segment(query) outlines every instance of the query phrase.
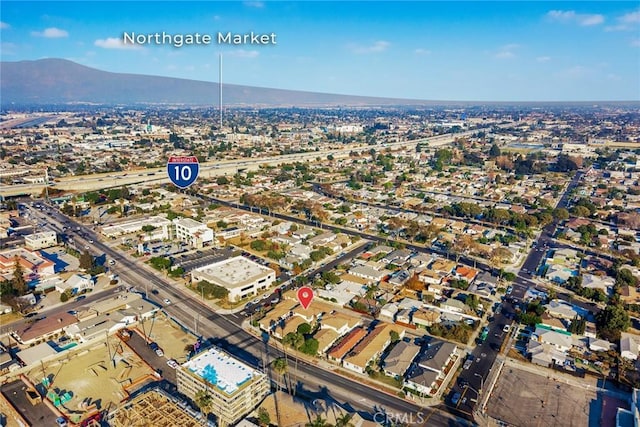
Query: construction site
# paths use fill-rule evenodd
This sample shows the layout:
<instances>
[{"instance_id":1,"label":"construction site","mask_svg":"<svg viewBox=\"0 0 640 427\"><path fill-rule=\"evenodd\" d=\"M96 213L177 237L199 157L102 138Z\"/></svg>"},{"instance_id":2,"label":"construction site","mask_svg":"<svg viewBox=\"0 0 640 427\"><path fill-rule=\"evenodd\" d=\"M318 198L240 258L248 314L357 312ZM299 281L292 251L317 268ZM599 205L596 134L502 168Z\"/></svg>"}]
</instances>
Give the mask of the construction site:
<instances>
[{"instance_id":1,"label":"construction site","mask_svg":"<svg viewBox=\"0 0 640 427\"><path fill-rule=\"evenodd\" d=\"M187 427L196 427L206 425L206 422L200 413L192 409L182 402L158 389L151 389L135 397L131 400L124 403L112 413L109 419L110 425L114 427L144 427L148 426L161 427L172 427L176 426Z\"/></svg>"},{"instance_id":2,"label":"construction site","mask_svg":"<svg viewBox=\"0 0 640 427\"><path fill-rule=\"evenodd\" d=\"M26 374L27 379L39 389L58 410L73 422L79 422L99 411L115 407L128 397L129 392L149 381L157 379L155 371L118 338L114 337L100 342L91 347L69 356L34 368Z\"/></svg>"}]
</instances>

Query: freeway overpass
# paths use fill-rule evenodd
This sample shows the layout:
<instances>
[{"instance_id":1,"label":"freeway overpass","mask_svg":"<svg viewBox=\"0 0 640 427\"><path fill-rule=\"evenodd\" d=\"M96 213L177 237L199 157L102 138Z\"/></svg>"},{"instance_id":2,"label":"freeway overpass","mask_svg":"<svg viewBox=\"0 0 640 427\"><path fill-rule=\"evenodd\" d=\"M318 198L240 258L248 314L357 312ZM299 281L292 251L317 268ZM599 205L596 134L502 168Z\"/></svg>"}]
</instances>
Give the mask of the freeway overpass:
<instances>
[{"instance_id":1,"label":"freeway overpass","mask_svg":"<svg viewBox=\"0 0 640 427\"><path fill-rule=\"evenodd\" d=\"M312 162L319 158L326 159L330 154L337 158L347 158L351 152L367 152L373 148L377 150L414 147L418 144L427 144L431 147L438 147L450 144L457 138L468 136L483 129L477 129L460 133L441 135L427 138L377 145L362 145L343 148L283 155L271 157L249 158L208 162L200 164L200 177L207 178L234 174L241 170L256 170L263 165L277 166L285 163L298 162ZM58 179L54 184L50 183L49 187L67 191L93 191L101 189L143 183L166 184L169 180L166 175L166 167L131 171L124 171L65 177ZM0 198L24 195L32 195L39 196L43 191L45 187L44 183L0 185Z\"/></svg>"}]
</instances>

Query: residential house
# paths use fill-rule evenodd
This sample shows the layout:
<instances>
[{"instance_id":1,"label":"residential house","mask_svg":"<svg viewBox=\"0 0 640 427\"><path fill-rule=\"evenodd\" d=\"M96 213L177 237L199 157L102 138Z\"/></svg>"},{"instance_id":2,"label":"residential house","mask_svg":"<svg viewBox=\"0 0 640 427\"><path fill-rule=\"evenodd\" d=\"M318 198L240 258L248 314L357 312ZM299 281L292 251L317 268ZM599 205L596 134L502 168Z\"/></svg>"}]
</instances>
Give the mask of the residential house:
<instances>
[{"instance_id":1,"label":"residential house","mask_svg":"<svg viewBox=\"0 0 640 427\"><path fill-rule=\"evenodd\" d=\"M55 288L58 292L63 293L68 289L74 295L81 293L84 291L92 290L94 287L94 283L91 275L87 274L74 274L65 281L61 283L56 284Z\"/></svg>"},{"instance_id":2,"label":"residential house","mask_svg":"<svg viewBox=\"0 0 640 427\"><path fill-rule=\"evenodd\" d=\"M441 319L440 315L437 311L433 310L425 309L419 309L412 313L412 323L419 327L429 327L436 323L440 323Z\"/></svg>"},{"instance_id":3,"label":"residential house","mask_svg":"<svg viewBox=\"0 0 640 427\"><path fill-rule=\"evenodd\" d=\"M562 300L555 299L544 305L547 312L550 316L571 320L578 316L586 317L587 313L584 309L580 308Z\"/></svg>"},{"instance_id":4,"label":"residential house","mask_svg":"<svg viewBox=\"0 0 640 427\"><path fill-rule=\"evenodd\" d=\"M361 327L357 327L353 329L336 344L330 350L327 354L327 357L332 360L340 363L347 353L361 340L367 335L367 331Z\"/></svg>"},{"instance_id":5,"label":"residential house","mask_svg":"<svg viewBox=\"0 0 640 427\"><path fill-rule=\"evenodd\" d=\"M640 353L640 336L631 334L622 331L620 339L620 353L623 358L630 360L638 360Z\"/></svg>"},{"instance_id":6,"label":"residential house","mask_svg":"<svg viewBox=\"0 0 640 427\"><path fill-rule=\"evenodd\" d=\"M454 358L456 354L457 346L452 343L439 340L432 340L427 349L423 354L419 356L415 364L410 370L404 382L404 386L423 394L434 395L439 387L438 382L444 380L448 371L447 368L449 364Z\"/></svg>"},{"instance_id":7,"label":"residential house","mask_svg":"<svg viewBox=\"0 0 640 427\"><path fill-rule=\"evenodd\" d=\"M401 339L404 336L405 330L397 326L385 323L381 323L367 334L352 350L347 357L343 358L343 367L358 373L364 374L369 363L379 356L391 342L391 332L396 331Z\"/></svg>"},{"instance_id":8,"label":"residential house","mask_svg":"<svg viewBox=\"0 0 640 427\"><path fill-rule=\"evenodd\" d=\"M383 368L386 375L393 377L397 379L402 379L404 375L411 365L413 361L420 351L420 347L411 342L399 341L387 355L384 360Z\"/></svg>"}]
</instances>

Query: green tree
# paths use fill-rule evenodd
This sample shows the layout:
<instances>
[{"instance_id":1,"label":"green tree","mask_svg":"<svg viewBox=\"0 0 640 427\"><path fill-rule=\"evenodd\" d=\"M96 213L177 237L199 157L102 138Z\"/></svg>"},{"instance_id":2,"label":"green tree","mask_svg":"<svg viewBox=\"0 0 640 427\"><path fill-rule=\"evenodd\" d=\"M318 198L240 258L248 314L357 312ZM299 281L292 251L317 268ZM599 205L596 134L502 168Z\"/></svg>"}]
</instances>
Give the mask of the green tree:
<instances>
[{"instance_id":1,"label":"green tree","mask_svg":"<svg viewBox=\"0 0 640 427\"><path fill-rule=\"evenodd\" d=\"M211 395L207 391L203 390L198 390L195 395L195 403L199 408L203 415L205 419L209 417L207 416L212 412L213 400Z\"/></svg>"},{"instance_id":2,"label":"green tree","mask_svg":"<svg viewBox=\"0 0 640 427\"><path fill-rule=\"evenodd\" d=\"M94 257L87 251L85 251L80 255L79 264L80 268L85 270L88 271L93 269L95 265Z\"/></svg>"},{"instance_id":3,"label":"green tree","mask_svg":"<svg viewBox=\"0 0 640 427\"><path fill-rule=\"evenodd\" d=\"M596 315L596 323L600 336L612 342L617 342L620 338L620 333L626 330L631 324L630 319L628 314L622 305L616 304L618 305L608 305Z\"/></svg>"},{"instance_id":4,"label":"green tree","mask_svg":"<svg viewBox=\"0 0 640 427\"><path fill-rule=\"evenodd\" d=\"M60 301L64 303L65 302L67 302L72 296L72 292L70 289L66 289L60 296Z\"/></svg>"},{"instance_id":5,"label":"green tree","mask_svg":"<svg viewBox=\"0 0 640 427\"><path fill-rule=\"evenodd\" d=\"M497 157L501 155L501 152L497 144L494 143L491 147L489 151L489 156L492 157Z\"/></svg>"},{"instance_id":6,"label":"green tree","mask_svg":"<svg viewBox=\"0 0 640 427\"><path fill-rule=\"evenodd\" d=\"M350 422L353 417L353 415L345 412L336 418L336 422L335 427L353 427L353 424L351 423Z\"/></svg>"},{"instance_id":7,"label":"green tree","mask_svg":"<svg viewBox=\"0 0 640 427\"><path fill-rule=\"evenodd\" d=\"M251 249L258 251L263 251L267 249L267 245L266 241L262 240L253 240L250 245Z\"/></svg>"},{"instance_id":8,"label":"green tree","mask_svg":"<svg viewBox=\"0 0 640 427\"><path fill-rule=\"evenodd\" d=\"M565 220L569 218L569 213L567 209L563 208L557 208L553 210L552 214L555 220Z\"/></svg>"},{"instance_id":9,"label":"green tree","mask_svg":"<svg viewBox=\"0 0 640 427\"><path fill-rule=\"evenodd\" d=\"M24 270L23 266L19 263L19 258L16 256L14 260L15 262L13 277L11 280L11 285L15 294L19 296L26 295L28 288L26 281L24 277Z\"/></svg>"},{"instance_id":10,"label":"green tree","mask_svg":"<svg viewBox=\"0 0 640 427\"><path fill-rule=\"evenodd\" d=\"M396 330L392 330L388 333L390 334L390 338L392 342L393 343L398 342L400 339L400 337L397 331Z\"/></svg>"},{"instance_id":11,"label":"green tree","mask_svg":"<svg viewBox=\"0 0 640 427\"><path fill-rule=\"evenodd\" d=\"M152 225L147 225L149 224L142 226L142 231L146 233L150 232L156 229L156 227Z\"/></svg>"},{"instance_id":12,"label":"green tree","mask_svg":"<svg viewBox=\"0 0 640 427\"><path fill-rule=\"evenodd\" d=\"M303 345L304 341L304 337L300 334L293 332L289 332L283 339L283 344L291 347L297 350L298 349Z\"/></svg>"},{"instance_id":13,"label":"green tree","mask_svg":"<svg viewBox=\"0 0 640 427\"><path fill-rule=\"evenodd\" d=\"M638 280L629 269L619 269L616 275L616 285L620 286L624 286L637 287L638 283Z\"/></svg>"},{"instance_id":14,"label":"green tree","mask_svg":"<svg viewBox=\"0 0 640 427\"><path fill-rule=\"evenodd\" d=\"M305 322L297 326L297 333L303 335L307 335L311 332L312 328L311 328L310 324Z\"/></svg>"},{"instance_id":15,"label":"green tree","mask_svg":"<svg viewBox=\"0 0 640 427\"><path fill-rule=\"evenodd\" d=\"M272 363L272 368L278 373L280 377L282 382L286 384L286 379L285 377L288 370L288 366L287 359L282 357L281 357L274 359ZM278 382L278 386L280 389L280 386Z\"/></svg>"},{"instance_id":16,"label":"green tree","mask_svg":"<svg viewBox=\"0 0 640 427\"><path fill-rule=\"evenodd\" d=\"M305 427L331 427L331 424L329 423L318 414L315 419L305 424Z\"/></svg>"},{"instance_id":17,"label":"green tree","mask_svg":"<svg viewBox=\"0 0 640 427\"><path fill-rule=\"evenodd\" d=\"M306 354L311 355L316 355L318 350L319 344L319 342L314 338L309 338L304 341L304 342L302 346L300 347L300 351Z\"/></svg>"},{"instance_id":18,"label":"green tree","mask_svg":"<svg viewBox=\"0 0 640 427\"><path fill-rule=\"evenodd\" d=\"M258 411L258 420L261 427L265 427L269 426L271 422L269 413L268 412L265 408L261 407L260 407Z\"/></svg>"}]
</instances>

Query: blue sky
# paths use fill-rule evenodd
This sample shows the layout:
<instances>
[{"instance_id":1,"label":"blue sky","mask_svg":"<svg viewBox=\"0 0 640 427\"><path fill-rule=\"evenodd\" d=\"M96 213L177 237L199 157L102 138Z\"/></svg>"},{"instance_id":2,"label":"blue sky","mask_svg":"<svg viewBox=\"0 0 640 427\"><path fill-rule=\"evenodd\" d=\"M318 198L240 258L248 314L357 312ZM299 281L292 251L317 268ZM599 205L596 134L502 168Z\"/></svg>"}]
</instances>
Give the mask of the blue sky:
<instances>
[{"instance_id":1,"label":"blue sky","mask_svg":"<svg viewBox=\"0 0 640 427\"><path fill-rule=\"evenodd\" d=\"M62 58L107 71L168 76L210 81L218 81L217 54L223 53L225 83L347 94L433 100L507 101L551 101L640 100L640 2L630 2L521 2L452 1L448 2L299 2L277 1L253 2L192 2L4 1L0 5L1 60L9 61ZM152 46L124 47L121 43L123 32L154 33L162 31L173 34L215 34L219 31L238 33L276 33L276 45L219 46L215 41L206 46Z\"/></svg>"}]
</instances>

